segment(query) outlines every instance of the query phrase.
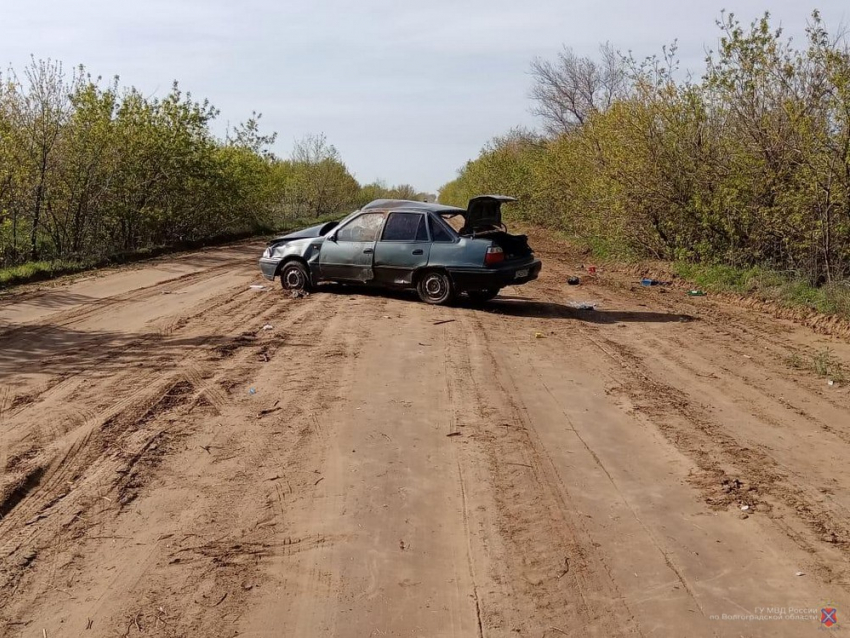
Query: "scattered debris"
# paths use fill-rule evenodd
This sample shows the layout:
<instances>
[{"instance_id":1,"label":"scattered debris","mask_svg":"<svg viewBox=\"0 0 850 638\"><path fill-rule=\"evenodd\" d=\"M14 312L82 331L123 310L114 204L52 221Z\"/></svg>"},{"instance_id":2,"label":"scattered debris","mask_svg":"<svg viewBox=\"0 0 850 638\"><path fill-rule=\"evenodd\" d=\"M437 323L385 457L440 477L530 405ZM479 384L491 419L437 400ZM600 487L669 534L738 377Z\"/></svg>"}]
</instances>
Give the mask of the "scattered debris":
<instances>
[{"instance_id":1,"label":"scattered debris","mask_svg":"<svg viewBox=\"0 0 850 638\"><path fill-rule=\"evenodd\" d=\"M213 607L217 607L219 605L227 598L228 594L228 592L224 592L226 593L218 600L218 602L213 605Z\"/></svg>"},{"instance_id":2,"label":"scattered debris","mask_svg":"<svg viewBox=\"0 0 850 638\"><path fill-rule=\"evenodd\" d=\"M258 413L257 417L260 418L267 415L278 411L283 409L280 407L273 407L271 408L263 409Z\"/></svg>"},{"instance_id":3,"label":"scattered debris","mask_svg":"<svg viewBox=\"0 0 850 638\"><path fill-rule=\"evenodd\" d=\"M564 560L564 564L563 568L561 572L558 576L558 580L564 576L569 573L570 569L570 566L569 557L565 557Z\"/></svg>"},{"instance_id":4,"label":"scattered debris","mask_svg":"<svg viewBox=\"0 0 850 638\"><path fill-rule=\"evenodd\" d=\"M20 560L18 564L21 568L27 567L29 565L34 561L37 556L37 551L34 549L29 549Z\"/></svg>"},{"instance_id":5,"label":"scattered debris","mask_svg":"<svg viewBox=\"0 0 850 638\"><path fill-rule=\"evenodd\" d=\"M429 347L433 344L429 344L420 342L419 343L418 345L423 346Z\"/></svg>"},{"instance_id":6,"label":"scattered debris","mask_svg":"<svg viewBox=\"0 0 850 638\"><path fill-rule=\"evenodd\" d=\"M834 380L830 379L827 382L828 386L834 386L835 383Z\"/></svg>"},{"instance_id":7,"label":"scattered debris","mask_svg":"<svg viewBox=\"0 0 850 638\"><path fill-rule=\"evenodd\" d=\"M399 546L401 550L402 551L403 551L409 547L409 544L407 547L402 539L399 542Z\"/></svg>"},{"instance_id":8,"label":"scattered debris","mask_svg":"<svg viewBox=\"0 0 850 638\"><path fill-rule=\"evenodd\" d=\"M265 324L262 328L263 330L268 331L273 330L273 326L270 324Z\"/></svg>"},{"instance_id":9,"label":"scattered debris","mask_svg":"<svg viewBox=\"0 0 850 638\"><path fill-rule=\"evenodd\" d=\"M442 320L434 322L433 325L439 325L456 321L455 319L444 319L446 320Z\"/></svg>"},{"instance_id":10,"label":"scattered debris","mask_svg":"<svg viewBox=\"0 0 850 638\"><path fill-rule=\"evenodd\" d=\"M579 285L580 283L580 278L576 276L570 276L567 281L568 285Z\"/></svg>"},{"instance_id":11,"label":"scattered debris","mask_svg":"<svg viewBox=\"0 0 850 638\"><path fill-rule=\"evenodd\" d=\"M600 304L599 302L591 301L573 301L566 304L573 309L584 310L595 310Z\"/></svg>"},{"instance_id":12,"label":"scattered debris","mask_svg":"<svg viewBox=\"0 0 850 638\"><path fill-rule=\"evenodd\" d=\"M39 513L38 515L26 522L25 521L25 526L29 526L41 520L45 519L49 516L48 515L43 513Z\"/></svg>"},{"instance_id":13,"label":"scattered debris","mask_svg":"<svg viewBox=\"0 0 850 638\"><path fill-rule=\"evenodd\" d=\"M318 485L320 482L324 480L324 477L321 477L315 481L314 486Z\"/></svg>"},{"instance_id":14,"label":"scattered debris","mask_svg":"<svg viewBox=\"0 0 850 638\"><path fill-rule=\"evenodd\" d=\"M250 289L255 290L265 290L267 286L260 284L253 284L249 286Z\"/></svg>"},{"instance_id":15,"label":"scattered debris","mask_svg":"<svg viewBox=\"0 0 850 638\"><path fill-rule=\"evenodd\" d=\"M805 573L801 571L797 571L799 572L796 572L796 576L800 577L805 575Z\"/></svg>"},{"instance_id":16,"label":"scattered debris","mask_svg":"<svg viewBox=\"0 0 850 638\"><path fill-rule=\"evenodd\" d=\"M649 286L669 286L673 283L669 281L662 281L650 278L643 278L640 282L642 286L648 287Z\"/></svg>"},{"instance_id":17,"label":"scattered debris","mask_svg":"<svg viewBox=\"0 0 850 638\"><path fill-rule=\"evenodd\" d=\"M461 436L462 433L458 431L454 431L447 434L446 436L449 437Z\"/></svg>"},{"instance_id":18,"label":"scattered debris","mask_svg":"<svg viewBox=\"0 0 850 638\"><path fill-rule=\"evenodd\" d=\"M595 265L588 265L586 268L588 273L591 275L596 275L597 270Z\"/></svg>"},{"instance_id":19,"label":"scattered debris","mask_svg":"<svg viewBox=\"0 0 850 638\"><path fill-rule=\"evenodd\" d=\"M693 290L689 290L686 294L689 296L693 297L702 296L706 296L706 294L704 291L697 289L691 289Z\"/></svg>"},{"instance_id":20,"label":"scattered debris","mask_svg":"<svg viewBox=\"0 0 850 638\"><path fill-rule=\"evenodd\" d=\"M545 338L545 335L541 332L535 332L534 334L535 338Z\"/></svg>"},{"instance_id":21,"label":"scattered debris","mask_svg":"<svg viewBox=\"0 0 850 638\"><path fill-rule=\"evenodd\" d=\"M256 394L256 389L252 387L252 388L249 389L249 394L252 395Z\"/></svg>"},{"instance_id":22,"label":"scattered debris","mask_svg":"<svg viewBox=\"0 0 850 638\"><path fill-rule=\"evenodd\" d=\"M750 509L750 506L748 505L744 505L739 508L743 511L746 511Z\"/></svg>"},{"instance_id":23,"label":"scattered debris","mask_svg":"<svg viewBox=\"0 0 850 638\"><path fill-rule=\"evenodd\" d=\"M242 588L247 591L253 589L254 585L246 581L242 583Z\"/></svg>"},{"instance_id":24,"label":"scattered debris","mask_svg":"<svg viewBox=\"0 0 850 638\"><path fill-rule=\"evenodd\" d=\"M391 316L387 315L384 315L383 318L386 319L391 319Z\"/></svg>"},{"instance_id":25,"label":"scattered debris","mask_svg":"<svg viewBox=\"0 0 850 638\"><path fill-rule=\"evenodd\" d=\"M310 293L307 292L303 290L292 290L290 296L294 299L303 298L309 296Z\"/></svg>"}]
</instances>

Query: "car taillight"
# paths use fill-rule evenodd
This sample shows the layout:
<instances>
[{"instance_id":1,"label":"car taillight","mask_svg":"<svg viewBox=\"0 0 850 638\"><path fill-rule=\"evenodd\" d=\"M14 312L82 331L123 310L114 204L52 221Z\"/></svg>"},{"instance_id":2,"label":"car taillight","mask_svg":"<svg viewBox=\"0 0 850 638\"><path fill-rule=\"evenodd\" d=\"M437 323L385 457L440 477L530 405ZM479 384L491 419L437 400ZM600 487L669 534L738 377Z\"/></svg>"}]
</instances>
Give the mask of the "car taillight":
<instances>
[{"instance_id":1,"label":"car taillight","mask_svg":"<svg viewBox=\"0 0 850 638\"><path fill-rule=\"evenodd\" d=\"M487 249L485 254L485 258L484 262L486 266L491 266L503 262L505 258L505 256L502 248L498 246L492 246Z\"/></svg>"}]
</instances>

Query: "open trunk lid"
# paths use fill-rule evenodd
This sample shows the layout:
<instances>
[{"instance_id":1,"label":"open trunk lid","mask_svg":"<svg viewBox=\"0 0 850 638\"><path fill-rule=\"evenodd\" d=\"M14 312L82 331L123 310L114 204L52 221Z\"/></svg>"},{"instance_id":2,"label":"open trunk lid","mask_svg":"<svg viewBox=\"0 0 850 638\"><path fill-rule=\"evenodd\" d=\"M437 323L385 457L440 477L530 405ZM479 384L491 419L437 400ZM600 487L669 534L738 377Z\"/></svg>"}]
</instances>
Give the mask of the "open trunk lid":
<instances>
[{"instance_id":1,"label":"open trunk lid","mask_svg":"<svg viewBox=\"0 0 850 638\"><path fill-rule=\"evenodd\" d=\"M464 217L464 227L459 234L489 239L502 248L505 254L505 260L509 261L528 258L532 253L525 235L515 235L508 233L502 222L501 211L502 204L517 201L516 198L500 195L482 195L469 200L467 211Z\"/></svg>"},{"instance_id":2,"label":"open trunk lid","mask_svg":"<svg viewBox=\"0 0 850 638\"><path fill-rule=\"evenodd\" d=\"M479 230L495 228L501 228L502 224L501 209L501 205L504 203L517 201L516 198L500 195L482 195L470 199L468 203L466 214L464 215L465 223L465 230L472 232Z\"/></svg>"}]
</instances>

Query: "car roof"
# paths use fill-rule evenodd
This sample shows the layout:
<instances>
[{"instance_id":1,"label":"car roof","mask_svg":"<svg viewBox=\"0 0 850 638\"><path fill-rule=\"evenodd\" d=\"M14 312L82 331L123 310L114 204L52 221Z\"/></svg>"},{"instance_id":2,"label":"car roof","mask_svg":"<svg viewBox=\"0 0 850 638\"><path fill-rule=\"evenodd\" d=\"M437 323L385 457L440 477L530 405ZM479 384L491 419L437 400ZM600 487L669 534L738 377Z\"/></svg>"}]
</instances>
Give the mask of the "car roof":
<instances>
[{"instance_id":1,"label":"car roof","mask_svg":"<svg viewBox=\"0 0 850 638\"><path fill-rule=\"evenodd\" d=\"M409 200L387 199L380 199L370 202L360 210L387 211L427 212L440 213L462 214L466 212L466 209L434 203L424 202Z\"/></svg>"}]
</instances>

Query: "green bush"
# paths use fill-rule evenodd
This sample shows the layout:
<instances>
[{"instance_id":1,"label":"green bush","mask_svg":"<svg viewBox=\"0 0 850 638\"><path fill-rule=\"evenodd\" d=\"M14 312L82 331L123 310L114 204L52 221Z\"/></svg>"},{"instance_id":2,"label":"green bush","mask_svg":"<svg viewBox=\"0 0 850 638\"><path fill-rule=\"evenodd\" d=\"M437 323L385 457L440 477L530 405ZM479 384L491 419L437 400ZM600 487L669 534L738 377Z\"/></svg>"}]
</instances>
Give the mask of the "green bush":
<instances>
[{"instance_id":1,"label":"green bush","mask_svg":"<svg viewBox=\"0 0 850 638\"><path fill-rule=\"evenodd\" d=\"M439 200L460 205L472 194L494 191L521 197L521 205L507 209L505 214L564 232L603 255L674 260L680 273L702 287L761 294L788 302L848 315L846 282L850 276L850 87L850 48L844 40L830 36L816 12L810 22L806 47L797 49L772 26L768 15L744 27L731 14L722 16L718 51L710 53L702 81L679 81L675 48L665 49L662 57L640 61L616 55L611 47L602 47L602 60L580 58L567 48L553 61L535 60L533 96L547 132L545 137L521 130L493 140L442 189Z\"/></svg>"},{"instance_id":2,"label":"green bush","mask_svg":"<svg viewBox=\"0 0 850 638\"><path fill-rule=\"evenodd\" d=\"M362 201L361 191L380 196L421 195L408 185L392 188L374 184L361 189L334 147L321 135L302 138L289 160L275 157L268 149L276 135L261 135L256 113L221 140L212 134L212 125L219 112L207 101L197 101L175 84L164 98L150 98L133 88L119 89L116 81L106 86L80 68L69 74L56 62L34 61L20 77L10 70L0 81L0 286L110 261L221 238L245 236L284 226L293 220L345 214Z\"/></svg>"}]
</instances>

